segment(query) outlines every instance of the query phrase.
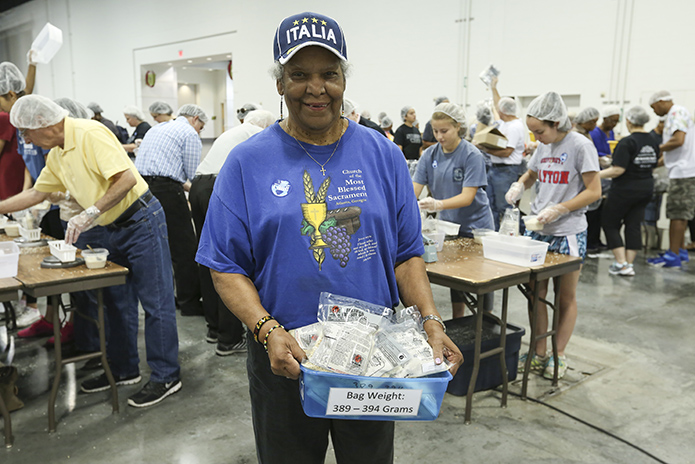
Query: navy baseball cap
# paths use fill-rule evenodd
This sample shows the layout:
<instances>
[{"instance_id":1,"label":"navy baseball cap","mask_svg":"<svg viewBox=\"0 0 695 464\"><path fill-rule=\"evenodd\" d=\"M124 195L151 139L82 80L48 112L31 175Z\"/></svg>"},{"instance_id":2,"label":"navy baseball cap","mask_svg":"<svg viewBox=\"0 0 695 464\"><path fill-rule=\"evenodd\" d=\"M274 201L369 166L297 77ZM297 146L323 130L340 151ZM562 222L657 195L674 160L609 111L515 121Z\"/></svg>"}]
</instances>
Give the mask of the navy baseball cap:
<instances>
[{"instance_id":1,"label":"navy baseball cap","mask_svg":"<svg viewBox=\"0 0 695 464\"><path fill-rule=\"evenodd\" d=\"M343 61L347 61L347 50L343 32L341 28L335 20L327 16L310 12L306 12L288 17L282 20L276 31L274 43L274 60L284 64L298 51L307 46L315 45L323 47L331 51Z\"/></svg>"}]
</instances>

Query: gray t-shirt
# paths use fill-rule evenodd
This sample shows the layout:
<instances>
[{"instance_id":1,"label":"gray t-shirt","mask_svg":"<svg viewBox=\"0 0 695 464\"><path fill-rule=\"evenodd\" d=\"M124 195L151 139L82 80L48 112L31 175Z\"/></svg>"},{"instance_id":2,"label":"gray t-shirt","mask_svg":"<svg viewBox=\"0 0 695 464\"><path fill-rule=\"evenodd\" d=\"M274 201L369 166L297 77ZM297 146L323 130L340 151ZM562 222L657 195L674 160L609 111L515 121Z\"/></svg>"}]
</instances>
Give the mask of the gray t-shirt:
<instances>
[{"instance_id":1,"label":"gray t-shirt","mask_svg":"<svg viewBox=\"0 0 695 464\"><path fill-rule=\"evenodd\" d=\"M599 171L598 153L592 141L575 132L569 132L560 142L547 145L540 143L529 164L529 169L538 173L539 188L535 199L531 206L532 213L537 214L549 205L562 203L575 197L585 189L582 173ZM541 233L545 235L562 236L574 235L586 230L587 224L584 207L574 211L569 214L550 224L545 225Z\"/></svg>"},{"instance_id":2,"label":"gray t-shirt","mask_svg":"<svg viewBox=\"0 0 695 464\"><path fill-rule=\"evenodd\" d=\"M439 200L446 199L459 195L464 187L478 187L475 198L469 206L462 208L442 211L439 217L443 220L456 223L461 225L459 235L472 237L472 230L482 228L494 229L493 220L488 198L484 189L487 185L487 178L483 156L476 147L463 139L454 152L450 153L444 153L439 142L425 150L417 166L413 181L422 185L427 185L434 198Z\"/></svg>"}]
</instances>

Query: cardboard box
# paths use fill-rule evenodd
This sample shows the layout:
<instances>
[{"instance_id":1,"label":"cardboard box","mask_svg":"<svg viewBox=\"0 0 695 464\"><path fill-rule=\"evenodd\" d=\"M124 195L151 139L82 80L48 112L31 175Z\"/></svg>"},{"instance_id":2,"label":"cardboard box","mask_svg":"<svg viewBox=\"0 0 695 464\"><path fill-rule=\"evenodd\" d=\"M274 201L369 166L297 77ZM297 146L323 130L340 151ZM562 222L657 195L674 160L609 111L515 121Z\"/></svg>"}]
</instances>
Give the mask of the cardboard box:
<instances>
[{"instance_id":1,"label":"cardboard box","mask_svg":"<svg viewBox=\"0 0 695 464\"><path fill-rule=\"evenodd\" d=\"M480 145L486 148L495 149L503 149L507 148L508 140L497 128L490 126L479 124L473 139L473 145Z\"/></svg>"}]
</instances>

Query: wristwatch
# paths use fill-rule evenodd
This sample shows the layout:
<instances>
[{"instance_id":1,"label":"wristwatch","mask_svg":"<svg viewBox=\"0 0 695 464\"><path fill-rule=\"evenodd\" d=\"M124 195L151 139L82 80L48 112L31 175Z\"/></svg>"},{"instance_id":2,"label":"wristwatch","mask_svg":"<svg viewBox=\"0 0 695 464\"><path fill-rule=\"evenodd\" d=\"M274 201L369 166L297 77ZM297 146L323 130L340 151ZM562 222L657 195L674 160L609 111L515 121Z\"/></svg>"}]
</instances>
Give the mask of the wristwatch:
<instances>
[{"instance_id":1,"label":"wristwatch","mask_svg":"<svg viewBox=\"0 0 695 464\"><path fill-rule=\"evenodd\" d=\"M443 320L439 316L432 314L428 315L423 318L423 326L426 321L430 320L434 320L440 323L445 334L446 332L446 326Z\"/></svg>"}]
</instances>

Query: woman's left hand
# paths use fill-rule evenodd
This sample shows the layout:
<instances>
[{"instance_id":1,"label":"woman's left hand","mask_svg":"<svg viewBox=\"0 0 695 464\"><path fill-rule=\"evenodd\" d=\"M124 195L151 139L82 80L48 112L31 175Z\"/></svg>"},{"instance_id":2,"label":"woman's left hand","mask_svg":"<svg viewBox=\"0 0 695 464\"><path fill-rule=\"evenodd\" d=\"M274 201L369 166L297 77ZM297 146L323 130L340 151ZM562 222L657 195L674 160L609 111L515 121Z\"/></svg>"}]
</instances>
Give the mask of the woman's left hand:
<instances>
[{"instance_id":1,"label":"woman's left hand","mask_svg":"<svg viewBox=\"0 0 695 464\"><path fill-rule=\"evenodd\" d=\"M437 200L431 197L428 197L418 201L418 206L423 210L429 212L437 212L443 210L443 203L441 200Z\"/></svg>"},{"instance_id":2,"label":"woman's left hand","mask_svg":"<svg viewBox=\"0 0 695 464\"><path fill-rule=\"evenodd\" d=\"M562 217L570 213L570 210L564 206L560 204L557 204L546 207L537 216L538 221L543 224L549 224L556 221Z\"/></svg>"}]
</instances>

